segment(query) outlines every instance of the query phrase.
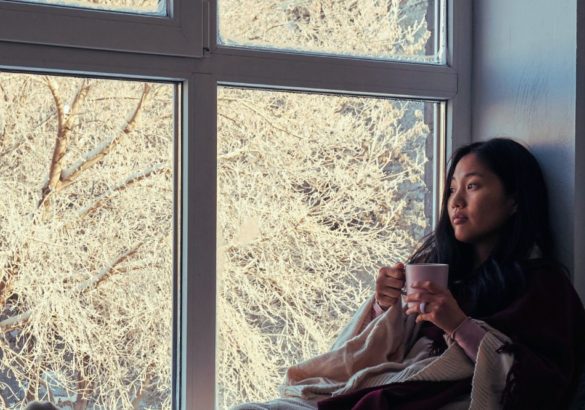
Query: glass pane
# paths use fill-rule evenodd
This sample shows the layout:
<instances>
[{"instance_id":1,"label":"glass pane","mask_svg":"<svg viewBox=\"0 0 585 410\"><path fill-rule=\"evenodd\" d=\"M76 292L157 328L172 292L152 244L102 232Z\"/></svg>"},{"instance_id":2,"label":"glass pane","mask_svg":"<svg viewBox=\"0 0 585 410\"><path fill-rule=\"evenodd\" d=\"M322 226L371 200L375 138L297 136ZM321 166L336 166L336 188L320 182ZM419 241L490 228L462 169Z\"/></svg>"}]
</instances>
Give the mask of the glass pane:
<instances>
[{"instance_id":1,"label":"glass pane","mask_svg":"<svg viewBox=\"0 0 585 410\"><path fill-rule=\"evenodd\" d=\"M166 0L12 0L16 1L40 4L45 4L69 7L93 9L140 14L163 16L167 15L167 5Z\"/></svg>"},{"instance_id":2,"label":"glass pane","mask_svg":"<svg viewBox=\"0 0 585 410\"><path fill-rule=\"evenodd\" d=\"M288 1L276 0L259 2L255 0L218 0L219 33L218 43L230 46L256 47L342 55L427 63L445 63L443 11L444 2L440 0L362 0L311 1L301 0Z\"/></svg>"},{"instance_id":3,"label":"glass pane","mask_svg":"<svg viewBox=\"0 0 585 410\"><path fill-rule=\"evenodd\" d=\"M253 90L222 87L218 95L218 353L218 401L220 410L245 401L273 399L288 366L327 350L352 313L373 291L374 279L380 266L405 259L429 228L432 211L432 191L434 128L432 120L436 104L428 102Z\"/></svg>"},{"instance_id":4,"label":"glass pane","mask_svg":"<svg viewBox=\"0 0 585 410\"><path fill-rule=\"evenodd\" d=\"M62 409L148 409L171 408L173 279L174 155L174 85L1 73L0 78L0 276L0 408L22 408L33 400L49 400Z\"/></svg>"}]
</instances>

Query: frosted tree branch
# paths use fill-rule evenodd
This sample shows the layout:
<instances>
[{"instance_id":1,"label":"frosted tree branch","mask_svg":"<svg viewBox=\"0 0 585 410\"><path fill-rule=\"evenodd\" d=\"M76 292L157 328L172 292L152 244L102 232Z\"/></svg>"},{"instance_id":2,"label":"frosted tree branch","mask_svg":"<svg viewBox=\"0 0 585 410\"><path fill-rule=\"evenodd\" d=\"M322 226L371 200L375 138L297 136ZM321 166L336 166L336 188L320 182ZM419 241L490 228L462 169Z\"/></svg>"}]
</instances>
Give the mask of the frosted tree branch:
<instances>
[{"instance_id":1,"label":"frosted tree branch","mask_svg":"<svg viewBox=\"0 0 585 410\"><path fill-rule=\"evenodd\" d=\"M114 273L116 266L120 264L135 254L143 244L141 243L119 255L110 262L104 266L91 278L79 284L76 288L76 293L82 293L96 287ZM32 314L30 310L9 318L0 321L0 330L5 331L9 330L22 324L30 319Z\"/></svg>"},{"instance_id":2,"label":"frosted tree branch","mask_svg":"<svg viewBox=\"0 0 585 410\"><path fill-rule=\"evenodd\" d=\"M135 173L129 176L120 183L112 188L107 192L98 197L93 203L81 209L78 213L79 217L83 217L89 213L94 211L100 207L106 201L117 193L122 191L128 188L134 184L154 175L164 172L170 173L172 170L166 166L161 164L158 164L141 172Z\"/></svg>"},{"instance_id":3,"label":"frosted tree branch","mask_svg":"<svg viewBox=\"0 0 585 410\"><path fill-rule=\"evenodd\" d=\"M57 113L58 124L55 145L50 166L48 179L42 190L42 196L39 202L39 206L45 204L50 194L59 188L61 183L60 179L63 166L63 159L67 151L70 136L74 117L77 113L80 105L89 92L90 86L86 79L82 82L72 104L71 108L67 114L55 80L50 77L46 77L47 85L53 97Z\"/></svg>"},{"instance_id":4,"label":"frosted tree branch","mask_svg":"<svg viewBox=\"0 0 585 410\"><path fill-rule=\"evenodd\" d=\"M142 109L145 101L151 89L150 85L145 82L142 95L135 109L127 121L121 132L116 136L104 142L85 154L82 159L69 168L62 171L60 176L62 181L61 188L65 188L75 181L75 180L81 173L104 159L124 137L131 133L135 127Z\"/></svg>"}]
</instances>

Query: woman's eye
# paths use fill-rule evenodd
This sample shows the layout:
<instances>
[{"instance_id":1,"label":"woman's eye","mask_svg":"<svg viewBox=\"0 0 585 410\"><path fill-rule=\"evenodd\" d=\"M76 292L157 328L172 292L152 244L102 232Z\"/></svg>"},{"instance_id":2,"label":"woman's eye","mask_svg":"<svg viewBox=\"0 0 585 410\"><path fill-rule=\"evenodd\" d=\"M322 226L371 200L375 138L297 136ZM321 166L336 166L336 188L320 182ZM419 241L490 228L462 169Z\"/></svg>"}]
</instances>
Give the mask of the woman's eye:
<instances>
[{"instance_id":1,"label":"woman's eye","mask_svg":"<svg viewBox=\"0 0 585 410\"><path fill-rule=\"evenodd\" d=\"M449 187L449 194L453 194L455 192L455 188L451 187L450 189Z\"/></svg>"},{"instance_id":2,"label":"woman's eye","mask_svg":"<svg viewBox=\"0 0 585 410\"><path fill-rule=\"evenodd\" d=\"M467 189L472 189L477 188L477 184L475 183L470 183L467 185Z\"/></svg>"}]
</instances>

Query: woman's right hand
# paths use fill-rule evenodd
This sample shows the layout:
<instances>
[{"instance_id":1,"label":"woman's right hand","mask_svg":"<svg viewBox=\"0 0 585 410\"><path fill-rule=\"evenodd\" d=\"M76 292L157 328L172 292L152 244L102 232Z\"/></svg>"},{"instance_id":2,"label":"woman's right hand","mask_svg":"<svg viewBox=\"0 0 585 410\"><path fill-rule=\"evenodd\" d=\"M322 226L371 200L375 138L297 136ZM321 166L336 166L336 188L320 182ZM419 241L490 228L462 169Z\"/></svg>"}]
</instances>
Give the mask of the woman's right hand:
<instances>
[{"instance_id":1,"label":"woman's right hand","mask_svg":"<svg viewBox=\"0 0 585 410\"><path fill-rule=\"evenodd\" d=\"M375 299L379 306L384 310L386 310L392 306L398 301L400 300L405 282L405 267L403 263L398 263L391 267L384 267L380 268L376 283Z\"/></svg>"}]
</instances>

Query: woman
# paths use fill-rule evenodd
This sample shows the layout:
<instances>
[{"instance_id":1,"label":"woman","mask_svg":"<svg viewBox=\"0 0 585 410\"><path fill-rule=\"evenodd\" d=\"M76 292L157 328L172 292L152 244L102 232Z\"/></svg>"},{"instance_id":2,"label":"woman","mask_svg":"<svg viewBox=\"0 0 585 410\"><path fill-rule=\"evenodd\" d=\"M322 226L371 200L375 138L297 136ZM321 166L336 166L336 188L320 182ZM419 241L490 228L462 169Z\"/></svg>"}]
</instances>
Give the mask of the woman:
<instances>
[{"instance_id":1,"label":"woman","mask_svg":"<svg viewBox=\"0 0 585 410\"><path fill-rule=\"evenodd\" d=\"M350 409L521 408L539 409L566 408L573 397L585 360L585 311L562 267L554 260L548 213L548 198L542 173L535 158L521 145L509 139L498 138L465 146L454 152L448 172L440 219L436 227L410 259L411 263L433 262L449 264L449 289L440 289L429 282L413 283L413 289L420 290L404 298L404 265L380 269L374 297L360 309L329 352L290 368L282 392L287 398L260 405L243 405L240 409L287 408Z\"/></svg>"}]
</instances>

